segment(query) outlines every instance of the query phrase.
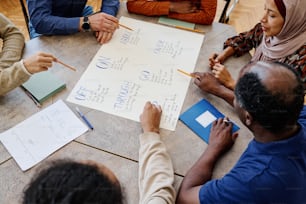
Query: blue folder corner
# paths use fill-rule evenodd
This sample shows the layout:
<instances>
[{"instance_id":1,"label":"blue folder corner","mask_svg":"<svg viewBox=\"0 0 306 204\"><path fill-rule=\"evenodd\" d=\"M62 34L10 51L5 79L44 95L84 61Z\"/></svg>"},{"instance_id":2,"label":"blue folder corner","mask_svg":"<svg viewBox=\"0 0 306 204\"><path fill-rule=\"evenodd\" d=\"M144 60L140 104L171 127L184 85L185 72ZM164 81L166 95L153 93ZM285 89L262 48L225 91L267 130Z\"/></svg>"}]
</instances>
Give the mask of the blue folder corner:
<instances>
[{"instance_id":1,"label":"blue folder corner","mask_svg":"<svg viewBox=\"0 0 306 204\"><path fill-rule=\"evenodd\" d=\"M224 118L225 116L217 109L210 103L207 100L203 99L202 100L195 104L190 108L180 115L179 119L195 133L207 143L208 143L209 139L210 131L212 124L212 122L219 118ZM234 122L232 131L233 133L239 130L240 129Z\"/></svg>"}]
</instances>

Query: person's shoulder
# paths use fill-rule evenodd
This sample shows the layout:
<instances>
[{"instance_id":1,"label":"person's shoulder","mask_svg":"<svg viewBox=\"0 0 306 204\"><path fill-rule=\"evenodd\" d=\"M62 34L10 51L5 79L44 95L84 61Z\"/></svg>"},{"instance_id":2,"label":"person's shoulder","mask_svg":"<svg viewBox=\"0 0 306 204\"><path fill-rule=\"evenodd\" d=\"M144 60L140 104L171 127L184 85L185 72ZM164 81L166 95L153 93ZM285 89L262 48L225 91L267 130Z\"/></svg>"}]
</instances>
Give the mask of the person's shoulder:
<instances>
[{"instance_id":1,"label":"person's shoulder","mask_svg":"<svg viewBox=\"0 0 306 204\"><path fill-rule=\"evenodd\" d=\"M299 119L300 120L298 121L303 120L305 125L306 125L306 105L304 105L300 113Z\"/></svg>"}]
</instances>

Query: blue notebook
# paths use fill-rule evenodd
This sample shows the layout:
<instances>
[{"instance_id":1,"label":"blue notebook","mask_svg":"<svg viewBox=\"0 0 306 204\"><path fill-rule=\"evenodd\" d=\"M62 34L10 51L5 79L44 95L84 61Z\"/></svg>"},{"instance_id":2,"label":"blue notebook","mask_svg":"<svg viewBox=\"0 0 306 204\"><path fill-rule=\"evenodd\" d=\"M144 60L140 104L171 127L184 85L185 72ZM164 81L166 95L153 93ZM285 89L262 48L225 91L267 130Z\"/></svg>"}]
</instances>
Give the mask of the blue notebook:
<instances>
[{"instance_id":1,"label":"blue notebook","mask_svg":"<svg viewBox=\"0 0 306 204\"><path fill-rule=\"evenodd\" d=\"M209 139L210 131L212 124L216 119L220 118L224 118L225 116L210 103L207 100L203 99L197 103L180 115L179 119L195 133L200 137L207 143L208 143ZM233 123L233 127L232 132L236 132L239 128L237 125Z\"/></svg>"}]
</instances>

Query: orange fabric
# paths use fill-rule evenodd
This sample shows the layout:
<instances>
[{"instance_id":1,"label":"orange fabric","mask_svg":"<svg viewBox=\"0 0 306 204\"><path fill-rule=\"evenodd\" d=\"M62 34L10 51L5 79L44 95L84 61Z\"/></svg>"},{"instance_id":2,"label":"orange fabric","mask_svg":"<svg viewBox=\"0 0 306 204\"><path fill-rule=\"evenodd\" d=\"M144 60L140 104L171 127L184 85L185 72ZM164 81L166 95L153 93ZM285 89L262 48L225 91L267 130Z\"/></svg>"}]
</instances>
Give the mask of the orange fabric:
<instances>
[{"instance_id":1,"label":"orange fabric","mask_svg":"<svg viewBox=\"0 0 306 204\"><path fill-rule=\"evenodd\" d=\"M201 24L208 24L206 25L212 24L213 21L216 13L217 4L217 0L201 0L201 5L200 10L194 13L185 14L173 13L169 12L170 1L163 1L141 0L128 0L127 4L127 8L130 13L143 14L141 15L152 16L160 16L164 15L175 19L182 20L194 23ZM178 1L183 1L181 0L175 0Z\"/></svg>"}]
</instances>

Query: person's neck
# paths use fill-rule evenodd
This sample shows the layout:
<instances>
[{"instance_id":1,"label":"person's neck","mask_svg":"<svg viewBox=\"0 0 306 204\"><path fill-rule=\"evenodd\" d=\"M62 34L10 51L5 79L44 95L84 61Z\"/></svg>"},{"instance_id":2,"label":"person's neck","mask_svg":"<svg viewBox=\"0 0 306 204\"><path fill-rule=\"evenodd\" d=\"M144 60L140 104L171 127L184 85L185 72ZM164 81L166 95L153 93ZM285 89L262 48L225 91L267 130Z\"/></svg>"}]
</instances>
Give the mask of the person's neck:
<instances>
[{"instance_id":1,"label":"person's neck","mask_svg":"<svg viewBox=\"0 0 306 204\"><path fill-rule=\"evenodd\" d=\"M284 132L278 133L276 134L266 130L266 129L262 127L258 127L257 126L256 131L253 132L255 140L258 142L262 143L266 143L283 140L287 139L294 136L300 129L300 126L297 124L288 129L283 131Z\"/></svg>"}]
</instances>

